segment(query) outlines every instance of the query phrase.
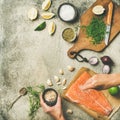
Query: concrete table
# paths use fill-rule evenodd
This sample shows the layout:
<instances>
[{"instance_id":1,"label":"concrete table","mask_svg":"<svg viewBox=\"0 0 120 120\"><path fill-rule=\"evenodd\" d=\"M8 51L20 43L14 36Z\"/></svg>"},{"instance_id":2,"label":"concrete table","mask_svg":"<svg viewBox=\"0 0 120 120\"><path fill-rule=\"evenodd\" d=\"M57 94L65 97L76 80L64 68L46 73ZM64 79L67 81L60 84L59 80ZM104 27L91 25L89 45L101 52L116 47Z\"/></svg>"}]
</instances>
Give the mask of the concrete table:
<instances>
[{"instance_id":1,"label":"concrete table","mask_svg":"<svg viewBox=\"0 0 120 120\"><path fill-rule=\"evenodd\" d=\"M40 23L44 21L41 17L34 21L30 21L27 16L27 11L32 7L37 7L40 15L43 11L41 9L41 4L44 0L0 0L0 120L29 120L28 114L29 112L29 100L27 96L21 98L13 107L8 113L7 110L8 106L19 94L18 92L20 88L30 86L34 86L42 83L47 87L46 81L49 78L53 79L53 76L56 75L60 77L61 79L66 78L67 80L67 86L73 77L80 68L84 66L89 68L101 74L103 65L101 62L96 66L92 66L87 63L80 63L75 60L70 59L67 55L67 51L74 43L68 43L63 40L61 36L62 30L67 27L75 27L79 24L79 20L72 24L68 24L63 22L58 18L57 13L58 8L61 3L68 2L73 3L77 7L79 12L79 16L88 8L90 7L95 0L52 0L52 5L49 11L56 13L56 17L50 20L46 20L47 26L52 21L54 21L57 27L54 36L49 36L47 28L45 30L37 32L33 30L40 24ZM91 51L83 51L80 53L88 58L92 56L96 56L99 58L105 55L109 55L114 60L115 64L112 69L112 73L120 72L120 46L119 48L120 40L120 35L118 35L109 47L100 53L95 52ZM63 109L66 120L93 120L93 118L88 115L77 107L67 101L63 100ZM50 116L43 112L41 107L36 114L35 120L53 120ZM62 86L54 83L53 88L54 88L62 93ZM76 68L74 72L70 72L66 69L68 65L74 66ZM112 118L112 120L118 120L120 115L120 110ZM73 114L71 115L66 113L66 110L69 108L73 110ZM59 69L63 69L65 74L62 76L58 74ZM120 4L120 0L113 0L118 4Z\"/></svg>"}]
</instances>

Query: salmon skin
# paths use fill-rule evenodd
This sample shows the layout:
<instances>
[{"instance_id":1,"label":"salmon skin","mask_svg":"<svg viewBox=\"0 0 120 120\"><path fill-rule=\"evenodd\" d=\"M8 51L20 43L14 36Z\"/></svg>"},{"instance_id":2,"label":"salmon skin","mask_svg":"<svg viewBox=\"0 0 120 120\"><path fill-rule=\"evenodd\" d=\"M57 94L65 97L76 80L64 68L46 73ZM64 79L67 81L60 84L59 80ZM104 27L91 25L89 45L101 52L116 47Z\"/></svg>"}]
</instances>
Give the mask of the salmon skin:
<instances>
[{"instance_id":1,"label":"salmon skin","mask_svg":"<svg viewBox=\"0 0 120 120\"><path fill-rule=\"evenodd\" d=\"M83 105L89 109L90 109L100 114L105 116L109 116L112 111L112 108L110 104L104 95L101 91L98 91L93 89L83 90L85 91L81 90L80 89L80 85L84 85L85 83L91 76L88 72L85 71L74 83L70 86L65 94L65 95L69 100L78 104Z\"/></svg>"}]
</instances>

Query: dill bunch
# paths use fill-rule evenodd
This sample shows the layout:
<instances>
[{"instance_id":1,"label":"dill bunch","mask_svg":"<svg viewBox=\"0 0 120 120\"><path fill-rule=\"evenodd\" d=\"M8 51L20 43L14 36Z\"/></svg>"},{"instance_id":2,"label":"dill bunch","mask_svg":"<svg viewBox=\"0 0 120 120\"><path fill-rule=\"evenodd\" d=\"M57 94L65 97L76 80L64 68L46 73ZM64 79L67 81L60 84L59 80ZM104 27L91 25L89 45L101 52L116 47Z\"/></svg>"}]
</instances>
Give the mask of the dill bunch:
<instances>
[{"instance_id":1,"label":"dill bunch","mask_svg":"<svg viewBox=\"0 0 120 120\"><path fill-rule=\"evenodd\" d=\"M40 100L39 96L41 93L41 91L42 93L45 89L44 85L38 85L40 86L30 87L32 86L27 87L28 97L29 95L30 108L29 115L31 118L31 120L34 118L36 113L40 106Z\"/></svg>"},{"instance_id":2,"label":"dill bunch","mask_svg":"<svg viewBox=\"0 0 120 120\"><path fill-rule=\"evenodd\" d=\"M106 31L106 25L103 20L102 18L104 17L98 17L100 18L97 17L93 17L89 25L87 26L82 26L83 29L84 27L87 35L87 37L92 37L92 43L95 44L100 44L104 38Z\"/></svg>"}]
</instances>

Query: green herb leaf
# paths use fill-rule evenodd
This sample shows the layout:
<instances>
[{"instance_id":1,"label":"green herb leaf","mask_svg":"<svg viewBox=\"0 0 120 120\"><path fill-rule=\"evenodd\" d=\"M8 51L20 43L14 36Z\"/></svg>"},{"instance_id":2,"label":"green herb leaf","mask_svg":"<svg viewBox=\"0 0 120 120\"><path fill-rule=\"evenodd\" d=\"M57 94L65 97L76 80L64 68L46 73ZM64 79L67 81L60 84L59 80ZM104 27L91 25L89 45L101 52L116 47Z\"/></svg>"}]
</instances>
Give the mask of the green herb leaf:
<instances>
[{"instance_id":1,"label":"green herb leaf","mask_svg":"<svg viewBox=\"0 0 120 120\"><path fill-rule=\"evenodd\" d=\"M100 44L101 42L104 38L106 31L106 26L102 18L103 17L97 18L98 17L93 17L93 18L88 26L81 26L82 29L85 29L86 33L88 37L92 37L92 43L95 44Z\"/></svg>"},{"instance_id":2,"label":"green herb leaf","mask_svg":"<svg viewBox=\"0 0 120 120\"><path fill-rule=\"evenodd\" d=\"M40 106L40 100L39 96L41 93L41 91L42 93L45 89L44 85L40 84L40 85L34 87L28 86L30 87L27 87L28 96L29 96L30 107L30 111L29 115L31 118L32 119L33 119L36 113Z\"/></svg>"},{"instance_id":3,"label":"green herb leaf","mask_svg":"<svg viewBox=\"0 0 120 120\"><path fill-rule=\"evenodd\" d=\"M44 29L45 29L46 25L46 22L44 22L40 24L35 30L36 31L40 31Z\"/></svg>"}]
</instances>

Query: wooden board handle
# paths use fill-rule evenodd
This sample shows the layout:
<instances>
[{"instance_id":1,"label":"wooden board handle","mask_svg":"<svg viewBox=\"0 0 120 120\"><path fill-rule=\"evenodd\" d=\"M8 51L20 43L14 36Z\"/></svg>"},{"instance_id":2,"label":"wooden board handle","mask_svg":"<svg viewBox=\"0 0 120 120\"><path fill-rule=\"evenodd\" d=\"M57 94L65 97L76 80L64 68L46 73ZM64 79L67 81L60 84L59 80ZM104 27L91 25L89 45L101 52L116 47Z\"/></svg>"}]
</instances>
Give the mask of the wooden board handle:
<instances>
[{"instance_id":1,"label":"wooden board handle","mask_svg":"<svg viewBox=\"0 0 120 120\"><path fill-rule=\"evenodd\" d=\"M77 53L75 49L73 49L73 47L69 49L67 53L70 58L74 59Z\"/></svg>"},{"instance_id":2,"label":"wooden board handle","mask_svg":"<svg viewBox=\"0 0 120 120\"><path fill-rule=\"evenodd\" d=\"M69 49L67 53L70 58L74 59L79 52L83 50L84 50L84 46L78 47L78 45L75 45Z\"/></svg>"},{"instance_id":3,"label":"wooden board handle","mask_svg":"<svg viewBox=\"0 0 120 120\"><path fill-rule=\"evenodd\" d=\"M112 18L113 7L113 3L111 1L108 6L108 13L107 20L107 24L109 24L110 26Z\"/></svg>"}]
</instances>

